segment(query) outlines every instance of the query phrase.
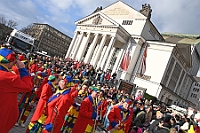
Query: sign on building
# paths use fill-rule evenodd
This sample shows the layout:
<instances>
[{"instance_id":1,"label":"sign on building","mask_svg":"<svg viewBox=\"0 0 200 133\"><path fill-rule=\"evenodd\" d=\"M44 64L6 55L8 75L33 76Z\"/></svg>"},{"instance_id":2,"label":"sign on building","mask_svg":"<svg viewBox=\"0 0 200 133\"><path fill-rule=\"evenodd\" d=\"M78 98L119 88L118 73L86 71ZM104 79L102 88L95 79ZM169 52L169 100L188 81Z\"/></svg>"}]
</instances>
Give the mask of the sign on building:
<instances>
[{"instance_id":1,"label":"sign on building","mask_svg":"<svg viewBox=\"0 0 200 133\"><path fill-rule=\"evenodd\" d=\"M124 90L125 93L131 94L136 91L135 90L136 85L134 84L121 79L119 83L119 85L118 89L120 90Z\"/></svg>"}]
</instances>

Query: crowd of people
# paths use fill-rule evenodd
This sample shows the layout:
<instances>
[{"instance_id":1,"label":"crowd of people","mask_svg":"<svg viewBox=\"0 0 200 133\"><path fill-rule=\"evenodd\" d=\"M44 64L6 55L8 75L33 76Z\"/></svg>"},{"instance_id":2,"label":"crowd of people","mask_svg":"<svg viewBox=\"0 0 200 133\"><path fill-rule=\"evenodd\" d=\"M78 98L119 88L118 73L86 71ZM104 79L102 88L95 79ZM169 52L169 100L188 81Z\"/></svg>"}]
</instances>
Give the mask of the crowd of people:
<instances>
[{"instance_id":1,"label":"crowd of people","mask_svg":"<svg viewBox=\"0 0 200 133\"><path fill-rule=\"evenodd\" d=\"M48 133L61 133L94 133L97 129L105 132L116 133L182 133L186 132L193 133L200 133L200 120L187 116L187 114L182 115L167 108L166 105L157 103L151 100L145 99L140 93L136 95L132 95L122 90L118 90L117 86L116 73L111 74L109 70L105 72L100 68L96 69L91 65L83 62L79 62L68 58L49 57L33 54L17 54L8 48L2 47L0 50L0 82L1 86L0 93L1 112L0 116L1 122L0 127L3 132L7 132L15 125L27 128L26 133L33 133L39 132ZM34 113L28 125L24 125L31 111ZM19 102L17 104L17 95L22 92L22 96Z\"/></svg>"}]
</instances>

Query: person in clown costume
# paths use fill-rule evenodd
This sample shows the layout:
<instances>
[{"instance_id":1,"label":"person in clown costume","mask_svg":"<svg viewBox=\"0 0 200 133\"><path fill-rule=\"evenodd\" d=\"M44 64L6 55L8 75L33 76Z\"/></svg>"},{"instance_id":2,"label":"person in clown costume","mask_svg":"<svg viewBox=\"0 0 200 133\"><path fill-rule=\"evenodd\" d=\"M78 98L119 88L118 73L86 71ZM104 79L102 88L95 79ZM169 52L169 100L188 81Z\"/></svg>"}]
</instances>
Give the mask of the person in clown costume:
<instances>
[{"instance_id":1,"label":"person in clown costume","mask_svg":"<svg viewBox=\"0 0 200 133\"><path fill-rule=\"evenodd\" d=\"M108 119L110 123L110 126L108 127L108 131L110 131L110 133L128 133L130 126L132 121L133 113L131 109L129 109L129 104L130 106L131 102L128 98L122 105L113 107L113 108L108 115Z\"/></svg>"},{"instance_id":2,"label":"person in clown costume","mask_svg":"<svg viewBox=\"0 0 200 133\"><path fill-rule=\"evenodd\" d=\"M51 96L52 96L56 89L56 85L58 84L58 77L55 75L50 75L48 78L48 84L47 82L44 86L43 84L41 95L39 100L35 111L28 126L26 133L27 131L27 133L32 132L36 132L42 130L42 127L44 123L46 118L47 108L47 102Z\"/></svg>"},{"instance_id":3,"label":"person in clown costume","mask_svg":"<svg viewBox=\"0 0 200 133\"><path fill-rule=\"evenodd\" d=\"M80 105L83 99L84 100L88 95L88 86L85 82L81 87L80 85L76 88L79 88L73 92L72 93L72 98L74 99L74 103L69 109L66 115L65 114L65 118L61 131L62 132L66 131L67 132L71 132L78 117L79 112L80 108Z\"/></svg>"},{"instance_id":4,"label":"person in clown costume","mask_svg":"<svg viewBox=\"0 0 200 133\"><path fill-rule=\"evenodd\" d=\"M20 125L21 127L25 127L25 124L24 124L26 121L28 117L28 116L33 108L34 104L36 104L39 98L37 95L38 89L36 86L32 89L32 91L24 93L23 94L20 100L19 105L18 104L20 114L16 124L15 125L15 126L19 126ZM39 73L36 73L36 75L35 79L39 79L39 80L46 75L41 72L37 72ZM39 83L38 81L37 86ZM36 82L35 83L36 85Z\"/></svg>"},{"instance_id":5,"label":"person in clown costume","mask_svg":"<svg viewBox=\"0 0 200 133\"><path fill-rule=\"evenodd\" d=\"M18 99L18 93L21 92L30 92L33 87L33 82L31 77L28 72L28 71L25 67L24 63L23 63L17 59L16 54L11 50L4 47L0 49L0 82L1 86L0 87L0 106L0 129L2 133L8 133L10 129L14 126L17 120L19 115L18 104L17 97ZM11 69L14 64L18 67L19 75L16 74L11 71Z\"/></svg>"},{"instance_id":6,"label":"person in clown costume","mask_svg":"<svg viewBox=\"0 0 200 133\"><path fill-rule=\"evenodd\" d=\"M97 125L98 112L97 109L98 107L97 102L97 98L99 90L97 87L92 87L92 91L91 95L90 95L82 101L80 108L79 114L75 124L73 128L72 133L85 133L85 132L87 133L94 132Z\"/></svg>"},{"instance_id":7,"label":"person in clown costume","mask_svg":"<svg viewBox=\"0 0 200 133\"><path fill-rule=\"evenodd\" d=\"M58 102L52 102L48 103L48 113L46 121L45 128L43 131L43 133L53 132L54 133L59 133L61 129L62 125L64 121L64 118L69 108L73 103L73 100L71 96L71 88L66 87L67 83L69 82L66 80L70 78L68 77L69 78L65 78L65 80L61 80L60 83L60 89L61 87L64 91L61 94L57 99L51 101L55 101L56 100Z\"/></svg>"}]
</instances>

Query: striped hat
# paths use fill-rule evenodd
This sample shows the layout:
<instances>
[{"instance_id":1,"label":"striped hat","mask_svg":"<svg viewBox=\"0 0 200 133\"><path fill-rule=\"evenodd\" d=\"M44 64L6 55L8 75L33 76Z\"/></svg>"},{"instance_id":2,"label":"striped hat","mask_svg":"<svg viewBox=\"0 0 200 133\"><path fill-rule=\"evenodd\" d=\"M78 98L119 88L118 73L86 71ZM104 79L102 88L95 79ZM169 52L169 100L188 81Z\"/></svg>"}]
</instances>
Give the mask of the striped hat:
<instances>
[{"instance_id":1,"label":"striped hat","mask_svg":"<svg viewBox=\"0 0 200 133\"><path fill-rule=\"evenodd\" d=\"M1 48L0 51L0 63L7 63L15 61L17 58L15 53L11 50L7 48Z\"/></svg>"}]
</instances>

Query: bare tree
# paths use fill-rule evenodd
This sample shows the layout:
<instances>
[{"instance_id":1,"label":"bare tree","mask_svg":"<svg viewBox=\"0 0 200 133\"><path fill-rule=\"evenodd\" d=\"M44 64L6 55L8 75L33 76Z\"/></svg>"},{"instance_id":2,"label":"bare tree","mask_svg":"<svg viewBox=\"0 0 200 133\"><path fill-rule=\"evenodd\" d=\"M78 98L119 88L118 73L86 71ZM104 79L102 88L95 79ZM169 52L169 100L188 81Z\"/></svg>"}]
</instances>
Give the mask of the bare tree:
<instances>
[{"instance_id":1,"label":"bare tree","mask_svg":"<svg viewBox=\"0 0 200 133\"><path fill-rule=\"evenodd\" d=\"M6 17L2 14L0 14L0 23L6 25L7 22Z\"/></svg>"},{"instance_id":2,"label":"bare tree","mask_svg":"<svg viewBox=\"0 0 200 133\"><path fill-rule=\"evenodd\" d=\"M0 41L5 41L5 38L10 34L14 27L15 28L18 24L18 23L12 20L7 21L6 17L2 14L0 14Z\"/></svg>"},{"instance_id":3,"label":"bare tree","mask_svg":"<svg viewBox=\"0 0 200 133\"><path fill-rule=\"evenodd\" d=\"M31 24L27 25L27 26L20 29L20 31L26 34L29 34L31 31L33 24Z\"/></svg>"},{"instance_id":4,"label":"bare tree","mask_svg":"<svg viewBox=\"0 0 200 133\"><path fill-rule=\"evenodd\" d=\"M9 20L7 24L7 26L11 28L15 28L18 24L18 23L12 20Z\"/></svg>"}]
</instances>

